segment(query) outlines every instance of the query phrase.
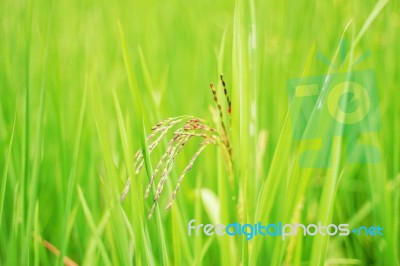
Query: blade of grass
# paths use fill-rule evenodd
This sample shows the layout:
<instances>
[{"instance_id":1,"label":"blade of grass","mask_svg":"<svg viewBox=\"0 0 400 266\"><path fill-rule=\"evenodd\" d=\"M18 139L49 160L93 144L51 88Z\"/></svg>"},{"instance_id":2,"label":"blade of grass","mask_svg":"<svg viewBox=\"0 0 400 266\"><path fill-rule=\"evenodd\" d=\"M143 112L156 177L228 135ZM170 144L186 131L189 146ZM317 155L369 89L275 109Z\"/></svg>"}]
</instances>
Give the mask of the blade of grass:
<instances>
[{"instance_id":1,"label":"blade of grass","mask_svg":"<svg viewBox=\"0 0 400 266\"><path fill-rule=\"evenodd\" d=\"M27 196L29 200L28 207L28 211L26 225L26 232L30 234L32 231L34 225L35 209L35 205L37 202L37 197L39 174L39 170L41 162L41 155L43 148L43 139L44 117L45 93L45 85L43 81L40 96L39 111L37 119L36 135L36 139L32 148L32 152L36 155L35 156L32 163L31 178L28 191L29 193Z\"/></svg>"},{"instance_id":2,"label":"blade of grass","mask_svg":"<svg viewBox=\"0 0 400 266\"><path fill-rule=\"evenodd\" d=\"M86 220L93 237L95 239L96 243L99 248L103 263L106 265L113 265L111 262L110 258L108 257L107 250L101 239L101 235L98 233L100 233L95 223L89 207L85 199L85 197L79 185L77 188L78 196L82 209L85 215Z\"/></svg>"},{"instance_id":3,"label":"blade of grass","mask_svg":"<svg viewBox=\"0 0 400 266\"><path fill-rule=\"evenodd\" d=\"M373 22L378 16L382 11L389 1L390 0L379 0L373 9L364 23L360 31L357 36L352 45L352 49L356 46L367 31Z\"/></svg>"},{"instance_id":4,"label":"blade of grass","mask_svg":"<svg viewBox=\"0 0 400 266\"><path fill-rule=\"evenodd\" d=\"M127 170L130 176L132 176L135 180L133 183L136 187L139 182L136 176L130 163L133 159L132 153L129 149L129 146L125 128L121 110L121 109L116 95L114 91L114 102L118 120L119 129L126 165ZM138 224L134 223L135 231L137 233L136 238L136 250L139 255L143 256L142 260L146 261L151 258L151 253L149 249L148 244L146 241L144 229L144 219L142 211L138 212L137 223ZM139 189L139 186L138 188L133 190L136 204L137 205L135 209L140 210L144 209L143 205L143 201L141 198L142 193L141 193L143 189ZM144 246L144 250L140 249Z\"/></svg>"},{"instance_id":5,"label":"blade of grass","mask_svg":"<svg viewBox=\"0 0 400 266\"><path fill-rule=\"evenodd\" d=\"M107 133L108 126L105 121L106 117L104 113L103 106L101 103L101 99L95 99L98 95L92 93L92 98L94 110L96 127L99 139L99 142L104 160L105 169L106 175L99 178L105 199L106 199L105 204L110 209L111 215L110 227L107 227L106 234L108 238L108 245L112 251L112 264L129 264L130 259L129 252L130 247L129 244L128 236L125 231L125 223L123 219L122 212L114 205L119 204L119 188L117 182L119 177L115 167L114 161L112 155L113 153L111 148L110 137ZM134 259L141 261L141 255L140 252ZM136 210L140 210L137 207Z\"/></svg>"},{"instance_id":6,"label":"blade of grass","mask_svg":"<svg viewBox=\"0 0 400 266\"><path fill-rule=\"evenodd\" d=\"M80 150L82 134L83 124L85 113L86 107L87 85L87 80L86 83L83 96L79 115L75 140L75 144L74 149L72 161L71 168L69 175L67 190L67 196L64 215L63 224L62 228L65 230L63 236L60 259L59 263L61 263L65 255L68 245L70 232L67 230L69 222L74 193L73 192L76 180L77 172L77 168Z\"/></svg>"},{"instance_id":7,"label":"blade of grass","mask_svg":"<svg viewBox=\"0 0 400 266\"><path fill-rule=\"evenodd\" d=\"M249 126L251 122L249 113L251 97L248 89L249 83L249 77L247 71L249 67L248 62L246 42L247 37L244 23L245 19L244 10L244 1L238 0L235 5L233 28L233 43L232 60L233 64L232 71L232 90L232 131L239 134L232 134L232 140L235 151L234 159L237 164L236 174L239 178L240 186L239 197L240 211L239 222L248 223L250 216L250 210L254 201L251 200L252 183L249 179L251 174L250 157L253 151L248 149L250 145ZM244 265L248 265L248 243L243 235L241 243L242 247L241 261ZM221 258L228 260L222 263L225 265L230 265L228 258Z\"/></svg>"},{"instance_id":8,"label":"blade of grass","mask_svg":"<svg viewBox=\"0 0 400 266\"><path fill-rule=\"evenodd\" d=\"M99 241L102 243L101 239L101 235L102 235L106 226L109 221L110 216L110 212L108 210L104 212L104 214L95 230L95 233L91 236L91 240L89 242L87 246L87 250L86 250L84 259L82 261L82 265L91 265L93 262L94 253ZM108 252L103 254L101 253L104 252L104 247L103 250L100 250L100 256L105 257L107 257Z\"/></svg>"},{"instance_id":9,"label":"blade of grass","mask_svg":"<svg viewBox=\"0 0 400 266\"><path fill-rule=\"evenodd\" d=\"M229 209L231 205L236 203L232 199L233 195L237 195L238 191L238 185L235 181L235 176L232 170L226 168L232 168L229 161L231 159L227 151L218 148L217 155L217 165L218 187L218 195L222 209ZM218 238L218 242L220 250L235 250L231 253L236 254L237 252L237 244L235 238ZM217 62L218 64L218 72L219 74L223 73L223 61L225 52L226 38L226 28L223 33L218 54ZM219 222L222 222L226 224L236 217L237 213L235 209L234 209L229 212L221 212L218 218ZM225 261L221 263L225 265L233 264L237 264L240 258L233 256L229 256L229 258L221 258ZM229 137L231 134L231 130L226 131ZM212 119L218 122L218 116ZM231 121L229 121L229 130L231 127ZM221 158L225 157L225 159ZM229 176L227 179L227 175Z\"/></svg>"},{"instance_id":10,"label":"blade of grass","mask_svg":"<svg viewBox=\"0 0 400 266\"><path fill-rule=\"evenodd\" d=\"M166 243L165 234L162 221L161 219L160 206L158 205L157 204L155 214L156 212L156 218L158 233L158 237L160 238L161 250L161 258L163 262L163 265L169 265L169 261L167 247ZM142 121L142 126L143 134L141 134L141 139L140 137L141 143L142 151L144 158L145 166L148 180L149 182L153 174L153 168L152 168L150 156L148 150L148 145L147 140L145 137L146 134L145 129L144 121ZM155 192L155 185L153 182L152 189L154 195Z\"/></svg>"},{"instance_id":11,"label":"blade of grass","mask_svg":"<svg viewBox=\"0 0 400 266\"><path fill-rule=\"evenodd\" d=\"M39 203L37 200L35 204L34 221L34 232L40 232L39 223ZM40 264L39 265L40 260L39 245L38 241L34 241L33 245L34 253L34 264L35 266L39 266Z\"/></svg>"},{"instance_id":12,"label":"blade of grass","mask_svg":"<svg viewBox=\"0 0 400 266\"><path fill-rule=\"evenodd\" d=\"M32 40L33 5L34 7L33 1L29 1L26 6L27 16L27 24L26 26L28 30L25 52L25 110L25 125L24 140L23 177L21 184L22 190L22 209L21 207L22 215L22 220L26 221L27 216L26 211L26 207L29 203L27 202L28 194L28 182L30 174L30 106L30 90L31 92L30 84L31 44ZM25 227L22 232L21 242L22 246L21 263L26 266L29 261L29 249L30 237L28 236L29 232L28 233Z\"/></svg>"},{"instance_id":13,"label":"blade of grass","mask_svg":"<svg viewBox=\"0 0 400 266\"><path fill-rule=\"evenodd\" d=\"M4 165L2 181L1 180L0 197L0 228L2 228L2 219L4 207L4 200L6 187L7 185L8 171L11 159L11 151L12 149L14 136L16 119L16 110L14 114L13 125L7 151L5 165Z\"/></svg>"}]
</instances>

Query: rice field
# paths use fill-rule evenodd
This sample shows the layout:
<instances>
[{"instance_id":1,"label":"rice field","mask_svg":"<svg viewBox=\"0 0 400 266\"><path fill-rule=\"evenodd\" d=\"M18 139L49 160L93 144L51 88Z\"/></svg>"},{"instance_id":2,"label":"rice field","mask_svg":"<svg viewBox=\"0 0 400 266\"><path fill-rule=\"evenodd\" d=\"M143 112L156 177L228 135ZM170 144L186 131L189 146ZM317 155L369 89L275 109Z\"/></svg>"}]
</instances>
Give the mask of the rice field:
<instances>
[{"instance_id":1,"label":"rice field","mask_svg":"<svg viewBox=\"0 0 400 266\"><path fill-rule=\"evenodd\" d=\"M400 103L398 95L400 80L400 2L396 0L270 1L164 1L24 0L1 0L0 16L0 265L391 265L400 265ZM348 224L349 235L291 235L286 238L257 235L248 240L247 231L240 235L211 235L190 233L190 222L194 219L195 225L216 224ZM329 93L335 83L344 81L352 86L345 98ZM383 235L373 231L371 227L383 229ZM362 115L346 116L361 109ZM365 87L368 93L358 94Z\"/></svg>"}]
</instances>

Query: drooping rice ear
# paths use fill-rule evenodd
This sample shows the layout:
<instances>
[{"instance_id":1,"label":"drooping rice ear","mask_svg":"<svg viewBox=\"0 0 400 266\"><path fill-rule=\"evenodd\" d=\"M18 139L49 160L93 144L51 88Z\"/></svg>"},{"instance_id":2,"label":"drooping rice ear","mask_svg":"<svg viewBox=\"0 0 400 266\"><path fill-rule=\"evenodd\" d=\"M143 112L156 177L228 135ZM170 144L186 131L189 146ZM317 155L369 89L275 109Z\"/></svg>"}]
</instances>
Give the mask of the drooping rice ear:
<instances>
[{"instance_id":1,"label":"drooping rice ear","mask_svg":"<svg viewBox=\"0 0 400 266\"><path fill-rule=\"evenodd\" d=\"M149 183L146 188L144 198L147 198L150 192L151 186L153 185L156 175L157 177L158 172L163 164L165 163L166 159L170 154L172 150L173 139L171 139L168 143L166 151L161 157L156 167L153 172L152 176Z\"/></svg>"},{"instance_id":2,"label":"drooping rice ear","mask_svg":"<svg viewBox=\"0 0 400 266\"><path fill-rule=\"evenodd\" d=\"M169 130L182 121L182 119L174 120L173 121L169 123L172 119L170 119L165 123L161 126L157 128L158 132L161 132L157 139L155 140L149 145L148 150L149 154L153 153L152 152L166 135L169 131ZM135 167L135 174L137 175L143 167L144 165L144 161L143 154L140 150L136 155L134 169Z\"/></svg>"},{"instance_id":3,"label":"drooping rice ear","mask_svg":"<svg viewBox=\"0 0 400 266\"><path fill-rule=\"evenodd\" d=\"M164 186L164 185L168 178L173 167L174 161L177 156L181 151L191 136L185 135L184 135L179 138L174 138L175 142L176 140L176 145L173 147L171 152L167 159L166 159L164 168L162 173L161 174L159 183L158 183L154 198L153 204L150 210L148 218L150 219L159 200L160 196L162 193Z\"/></svg>"},{"instance_id":4,"label":"drooping rice ear","mask_svg":"<svg viewBox=\"0 0 400 266\"><path fill-rule=\"evenodd\" d=\"M125 198L130 189L131 182L131 178L129 176L126 182L123 190L120 197L120 201L122 202Z\"/></svg>"},{"instance_id":5,"label":"drooping rice ear","mask_svg":"<svg viewBox=\"0 0 400 266\"><path fill-rule=\"evenodd\" d=\"M192 157L188 164L183 171L178 179L175 189L171 195L171 197L168 203L165 208L166 210L170 209L176 197L176 195L180 188L182 182L186 174L192 169L194 162L199 156L204 149L210 144L216 142L213 140L207 139L201 144L199 149L197 151Z\"/></svg>"}]
</instances>

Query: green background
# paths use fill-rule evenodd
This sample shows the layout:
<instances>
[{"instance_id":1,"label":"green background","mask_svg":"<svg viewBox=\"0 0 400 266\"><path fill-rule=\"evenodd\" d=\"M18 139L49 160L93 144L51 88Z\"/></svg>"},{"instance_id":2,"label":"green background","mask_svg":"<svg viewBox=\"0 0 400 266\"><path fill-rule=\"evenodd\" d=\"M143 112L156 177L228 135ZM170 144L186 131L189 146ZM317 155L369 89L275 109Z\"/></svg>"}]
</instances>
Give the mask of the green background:
<instances>
[{"instance_id":1,"label":"green background","mask_svg":"<svg viewBox=\"0 0 400 266\"><path fill-rule=\"evenodd\" d=\"M399 265L400 169L400 107L398 93L400 62L400 5L399 1L162 1L43 1L1 0L0 7L0 265L61 265L65 256L82 265L146 265L150 264L201 265ZM333 142L332 167L327 169L303 169L298 167L296 155L303 145L292 141L286 81L291 78L351 71L351 61L371 49L371 56L356 67L357 70L373 69L376 74L382 125L380 131L367 139L381 149L381 163L365 165L349 165L343 158L341 140ZM210 106L215 109L208 83L218 84L218 73L223 73L232 101L232 122L228 128L233 151L233 173L229 169L223 151L215 146L207 147L186 177L171 211L165 211L164 206L179 174L198 147L194 141L181 152L153 219L146 219L153 200L142 197L148 181L145 171L134 177L133 161L134 153L144 145L143 132L149 133L151 127L163 118L187 114L214 121ZM384 228L384 237L359 236L339 237L292 237L284 242L277 238L257 237L248 242L241 237L187 236L187 222L194 218L199 223L263 222L304 223L349 223L352 227L378 225ZM334 63L338 43L342 37L348 39L351 48L342 68L332 69L316 58L317 50ZM128 176L132 176L132 188L122 205L119 197ZM165 148L166 140L152 155L154 165ZM49 242L61 252L50 251ZM219 85L220 102L225 100Z\"/></svg>"}]
</instances>

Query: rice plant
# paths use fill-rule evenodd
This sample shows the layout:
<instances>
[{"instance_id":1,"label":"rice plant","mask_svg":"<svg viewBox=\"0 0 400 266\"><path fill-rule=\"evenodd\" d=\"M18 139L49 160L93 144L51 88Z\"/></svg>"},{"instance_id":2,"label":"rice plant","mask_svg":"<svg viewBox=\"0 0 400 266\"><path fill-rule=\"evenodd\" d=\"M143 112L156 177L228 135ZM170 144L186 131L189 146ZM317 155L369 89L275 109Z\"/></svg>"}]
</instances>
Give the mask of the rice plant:
<instances>
[{"instance_id":1,"label":"rice plant","mask_svg":"<svg viewBox=\"0 0 400 266\"><path fill-rule=\"evenodd\" d=\"M227 110L224 112L219 102L215 86L211 82L210 87L212 92L214 101L218 111L219 127L211 127L207 121L187 115L183 116L168 118L161 121L151 128L152 133L147 136L146 140L150 143L146 152L149 154L165 139L169 137L168 132L173 131L172 136L168 142L166 150L159 160L152 174L150 181L145 190L144 198L148 197L155 182L158 176L159 180L153 198L153 204L149 212L148 219L152 217L155 208L163 191L164 185L173 169L175 160L186 144L192 138L198 138L202 139L198 149L194 154L178 178L175 188L170 197L170 199L165 208L166 210L170 209L186 174L191 170L195 161L206 147L213 144L222 148L226 153L227 164L231 166L232 162L232 150L227 131L226 121L226 117L230 118L232 106L222 74L221 73L220 78L227 104ZM140 150L135 153L134 162L135 175L139 174L145 163L144 151ZM125 198L130 189L131 181L129 177L121 195L121 202Z\"/></svg>"}]
</instances>

